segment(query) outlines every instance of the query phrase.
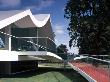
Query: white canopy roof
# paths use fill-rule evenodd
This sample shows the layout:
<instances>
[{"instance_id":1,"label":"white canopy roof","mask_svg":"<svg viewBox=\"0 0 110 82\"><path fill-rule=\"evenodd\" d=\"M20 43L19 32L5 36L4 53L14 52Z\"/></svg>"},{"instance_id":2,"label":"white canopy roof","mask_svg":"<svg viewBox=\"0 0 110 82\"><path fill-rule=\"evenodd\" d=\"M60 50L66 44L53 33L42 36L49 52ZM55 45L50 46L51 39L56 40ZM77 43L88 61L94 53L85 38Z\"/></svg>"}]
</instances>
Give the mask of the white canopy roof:
<instances>
[{"instance_id":1,"label":"white canopy roof","mask_svg":"<svg viewBox=\"0 0 110 82\"><path fill-rule=\"evenodd\" d=\"M25 11L21 10L7 11L0 11L0 29L5 27L11 24L11 23L15 23L17 25L21 27L42 27L47 23L50 18L50 14L42 14L32 15L31 11L30 10L30 9L26 10L23 10Z\"/></svg>"}]
</instances>

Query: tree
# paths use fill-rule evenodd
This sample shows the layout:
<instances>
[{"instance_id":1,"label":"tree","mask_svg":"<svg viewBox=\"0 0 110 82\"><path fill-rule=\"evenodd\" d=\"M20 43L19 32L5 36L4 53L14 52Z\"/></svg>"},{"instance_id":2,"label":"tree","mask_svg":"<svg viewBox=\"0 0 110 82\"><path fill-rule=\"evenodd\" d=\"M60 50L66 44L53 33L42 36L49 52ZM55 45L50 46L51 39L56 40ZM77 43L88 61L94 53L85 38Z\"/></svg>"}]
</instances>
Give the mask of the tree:
<instances>
[{"instance_id":1,"label":"tree","mask_svg":"<svg viewBox=\"0 0 110 82\"><path fill-rule=\"evenodd\" d=\"M62 44L58 46L57 49L57 54L64 59L67 59L67 52L68 50L66 45Z\"/></svg>"},{"instance_id":2,"label":"tree","mask_svg":"<svg viewBox=\"0 0 110 82\"><path fill-rule=\"evenodd\" d=\"M65 8L65 13L64 17L68 19L70 23L69 22L69 27L67 28L69 32L70 39L69 44L70 48L72 46L78 46L79 48L79 53L82 54L108 54L106 53L110 52L110 37L109 39L110 35L110 9L109 11L110 7L110 1L108 0L68 0L67 4Z\"/></svg>"}]
</instances>

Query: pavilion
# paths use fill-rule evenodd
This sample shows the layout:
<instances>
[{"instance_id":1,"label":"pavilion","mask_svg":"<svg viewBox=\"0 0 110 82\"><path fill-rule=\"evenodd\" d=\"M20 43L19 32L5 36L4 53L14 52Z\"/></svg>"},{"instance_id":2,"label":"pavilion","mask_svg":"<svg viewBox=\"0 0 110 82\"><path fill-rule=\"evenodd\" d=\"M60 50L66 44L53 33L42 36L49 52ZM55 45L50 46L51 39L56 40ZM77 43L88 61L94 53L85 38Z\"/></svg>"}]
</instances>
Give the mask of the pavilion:
<instances>
[{"instance_id":1,"label":"pavilion","mask_svg":"<svg viewBox=\"0 0 110 82\"><path fill-rule=\"evenodd\" d=\"M56 45L54 41L55 34L54 33L52 29L51 22L50 14L39 14L33 15L30 10L30 9L26 10L22 10L6 11L0 11L0 74L13 74L22 72L27 71L29 71L37 68L38 64L38 60L48 60L56 62L61 61L62 61L62 58L56 55Z\"/></svg>"}]
</instances>

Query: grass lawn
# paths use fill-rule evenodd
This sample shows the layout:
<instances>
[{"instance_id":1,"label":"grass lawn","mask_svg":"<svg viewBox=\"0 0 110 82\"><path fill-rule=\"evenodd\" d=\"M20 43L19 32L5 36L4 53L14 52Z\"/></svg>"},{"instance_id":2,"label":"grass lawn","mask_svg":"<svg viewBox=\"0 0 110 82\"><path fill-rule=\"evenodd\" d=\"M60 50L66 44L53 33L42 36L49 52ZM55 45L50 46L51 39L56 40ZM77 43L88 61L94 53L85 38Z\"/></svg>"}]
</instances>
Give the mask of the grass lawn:
<instances>
[{"instance_id":1,"label":"grass lawn","mask_svg":"<svg viewBox=\"0 0 110 82\"><path fill-rule=\"evenodd\" d=\"M70 68L65 69L63 68L52 68L48 67L44 68L45 67L40 67L40 69L39 67L37 71L36 71L24 73L15 75L9 77L9 76L2 77L0 78L0 82L89 82L85 80L85 79L72 69Z\"/></svg>"}]
</instances>

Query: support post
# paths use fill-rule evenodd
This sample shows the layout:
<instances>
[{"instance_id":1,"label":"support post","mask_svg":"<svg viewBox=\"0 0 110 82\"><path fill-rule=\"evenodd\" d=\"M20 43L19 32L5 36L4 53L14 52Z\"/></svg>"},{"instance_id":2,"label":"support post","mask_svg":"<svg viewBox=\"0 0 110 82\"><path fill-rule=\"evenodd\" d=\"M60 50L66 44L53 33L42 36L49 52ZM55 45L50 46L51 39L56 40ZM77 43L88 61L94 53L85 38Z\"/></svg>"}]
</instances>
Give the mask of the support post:
<instances>
[{"instance_id":1,"label":"support post","mask_svg":"<svg viewBox=\"0 0 110 82\"><path fill-rule=\"evenodd\" d=\"M37 52L39 50L38 39L39 41L38 34L38 26L37 28L37 46L38 44L37 48Z\"/></svg>"}]
</instances>

